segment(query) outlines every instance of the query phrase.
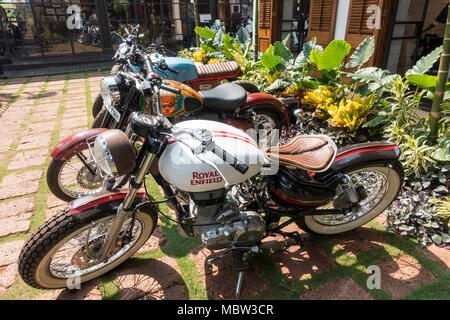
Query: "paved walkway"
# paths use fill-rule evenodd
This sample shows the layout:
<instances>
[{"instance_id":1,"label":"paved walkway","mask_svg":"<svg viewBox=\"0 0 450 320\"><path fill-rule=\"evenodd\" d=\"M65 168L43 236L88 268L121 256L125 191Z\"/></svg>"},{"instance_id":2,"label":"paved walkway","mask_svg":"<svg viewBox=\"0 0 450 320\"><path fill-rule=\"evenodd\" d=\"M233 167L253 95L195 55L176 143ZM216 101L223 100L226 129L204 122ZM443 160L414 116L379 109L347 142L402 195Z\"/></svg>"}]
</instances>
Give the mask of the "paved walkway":
<instances>
[{"instance_id":1,"label":"paved walkway","mask_svg":"<svg viewBox=\"0 0 450 320\"><path fill-rule=\"evenodd\" d=\"M87 128L91 120L91 104L98 91L102 73L98 72L13 79L0 82L0 209L0 299L216 299L233 298L237 276L233 270L231 257L226 257L215 264L212 271L205 269L205 260L212 253L201 247L198 239L184 237L173 223L164 218L160 219L160 225L145 246L132 258L108 274L83 285L81 289L70 292L66 290L38 290L28 287L17 275L17 259L24 242L43 222L67 206L49 192L45 178L46 168L50 161L49 151L61 139L73 133ZM433 246L421 251L413 241L401 238L383 228L383 215L375 221L353 232L333 237L305 236L306 248L302 249L294 244L281 238L265 239L263 251L250 257L251 266L245 277L242 294L244 298L279 299L350 299L450 298L450 251ZM380 267L381 289L367 288L368 270L373 265ZM152 185L152 192L157 198L161 196L157 187ZM161 204L162 210L170 214L170 209Z\"/></svg>"}]
</instances>

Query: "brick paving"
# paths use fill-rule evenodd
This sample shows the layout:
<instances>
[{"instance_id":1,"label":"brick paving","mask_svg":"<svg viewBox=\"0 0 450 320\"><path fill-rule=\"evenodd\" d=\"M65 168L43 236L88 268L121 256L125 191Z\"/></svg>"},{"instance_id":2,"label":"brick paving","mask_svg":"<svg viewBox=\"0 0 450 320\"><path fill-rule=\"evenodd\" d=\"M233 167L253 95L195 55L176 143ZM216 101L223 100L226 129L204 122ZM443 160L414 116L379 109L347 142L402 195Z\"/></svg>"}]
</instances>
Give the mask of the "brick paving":
<instances>
[{"instance_id":1,"label":"brick paving","mask_svg":"<svg viewBox=\"0 0 450 320\"><path fill-rule=\"evenodd\" d=\"M102 72L83 72L83 73L0 80L0 206L0 299L163 299L233 299L237 276L230 256L214 262L212 271L205 267L205 262L212 252L200 246L198 241L177 232L180 228L163 218L152 236L136 255L108 274L83 284L80 290L31 290L19 277L17 271L17 259L26 239L47 219L64 209L67 204L50 193L45 181L46 169L50 161L49 151L62 138L86 128L92 119L90 107L98 92ZM282 298L315 299L399 299L404 298L433 283L440 283L448 276L450 265L450 251L433 246L421 251L412 241L384 231L382 214L376 220L352 232L332 237L320 237L306 234L291 224L285 231L300 231L305 237L305 249L279 236L264 239L262 252L251 256L249 269L244 279L242 296L267 299ZM369 290L365 282L368 276L365 271L369 265L379 265L381 272L381 290ZM168 214L171 209L161 205Z\"/></svg>"}]
</instances>

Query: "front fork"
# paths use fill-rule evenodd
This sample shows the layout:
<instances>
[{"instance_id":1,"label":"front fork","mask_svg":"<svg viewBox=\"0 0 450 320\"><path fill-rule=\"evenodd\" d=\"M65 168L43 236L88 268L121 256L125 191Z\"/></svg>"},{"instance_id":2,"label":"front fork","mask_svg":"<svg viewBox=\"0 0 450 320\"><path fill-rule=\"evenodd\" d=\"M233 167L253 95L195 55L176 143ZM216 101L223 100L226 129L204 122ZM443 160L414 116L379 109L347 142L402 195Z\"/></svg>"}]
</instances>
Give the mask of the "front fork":
<instances>
[{"instance_id":1,"label":"front fork","mask_svg":"<svg viewBox=\"0 0 450 320\"><path fill-rule=\"evenodd\" d=\"M100 253L100 259L107 259L113 254L113 250L117 242L117 239L122 228L123 224L125 220L129 215L133 213L132 203L135 199L136 195L142 184L144 182L145 176L149 169L155 157L155 153L152 153L147 151L143 161L134 179L131 180L131 185L125 198L122 204L120 205L114 218L113 217L111 228L105 241Z\"/></svg>"}]
</instances>

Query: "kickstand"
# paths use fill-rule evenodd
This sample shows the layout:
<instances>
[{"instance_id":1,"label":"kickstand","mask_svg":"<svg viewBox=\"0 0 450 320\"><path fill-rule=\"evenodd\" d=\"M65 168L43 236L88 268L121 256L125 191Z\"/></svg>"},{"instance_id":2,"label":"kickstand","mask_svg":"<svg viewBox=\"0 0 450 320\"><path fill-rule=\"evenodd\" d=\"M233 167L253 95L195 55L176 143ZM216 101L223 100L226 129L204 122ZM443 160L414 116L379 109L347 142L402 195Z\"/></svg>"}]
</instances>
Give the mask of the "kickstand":
<instances>
[{"instance_id":1,"label":"kickstand","mask_svg":"<svg viewBox=\"0 0 450 320\"><path fill-rule=\"evenodd\" d=\"M244 251L240 250L233 250L232 253L235 269L238 273L238 279L236 289L236 298L237 300L241 300L241 296L240 294L245 270L244 259L243 260Z\"/></svg>"},{"instance_id":2,"label":"kickstand","mask_svg":"<svg viewBox=\"0 0 450 320\"><path fill-rule=\"evenodd\" d=\"M212 267L212 262L227 255L227 254L232 253L233 261L235 269L238 273L238 278L236 288L236 292L235 292L237 300L241 300L241 291L243 279L245 268L244 258L247 257L247 251L251 249L254 253L258 251L258 246L252 247L235 247L227 250L221 254L213 258L207 260L206 263L207 266L211 271Z\"/></svg>"},{"instance_id":3,"label":"kickstand","mask_svg":"<svg viewBox=\"0 0 450 320\"><path fill-rule=\"evenodd\" d=\"M238 274L238 278L236 290L236 298L237 300L241 300L241 296L240 296L242 284L244 273L244 271L239 271Z\"/></svg>"}]
</instances>

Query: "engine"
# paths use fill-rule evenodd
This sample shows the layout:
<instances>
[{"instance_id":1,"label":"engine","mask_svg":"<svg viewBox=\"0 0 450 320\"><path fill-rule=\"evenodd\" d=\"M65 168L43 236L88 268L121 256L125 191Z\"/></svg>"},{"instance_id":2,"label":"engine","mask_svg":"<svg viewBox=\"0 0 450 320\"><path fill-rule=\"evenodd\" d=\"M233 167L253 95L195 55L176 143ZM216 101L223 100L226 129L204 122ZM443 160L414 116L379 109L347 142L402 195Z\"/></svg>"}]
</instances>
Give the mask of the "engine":
<instances>
[{"instance_id":1,"label":"engine","mask_svg":"<svg viewBox=\"0 0 450 320\"><path fill-rule=\"evenodd\" d=\"M265 230L265 224L263 219L256 212L239 210L236 202L230 195L226 195L226 191L223 189L211 192L191 193L190 210L191 217L194 217L193 229L194 233L200 236L204 245L209 249L216 250L226 248L233 246L253 246L263 238Z\"/></svg>"}]
</instances>

